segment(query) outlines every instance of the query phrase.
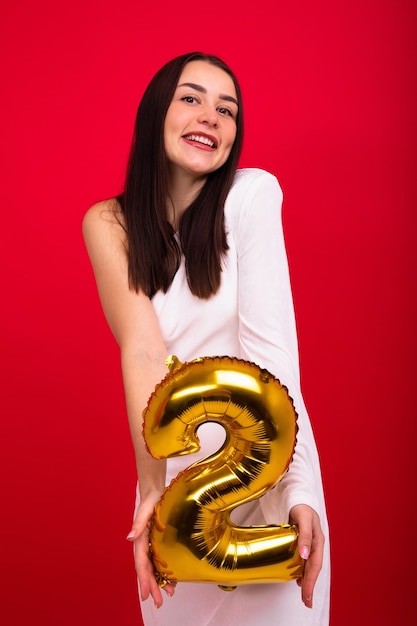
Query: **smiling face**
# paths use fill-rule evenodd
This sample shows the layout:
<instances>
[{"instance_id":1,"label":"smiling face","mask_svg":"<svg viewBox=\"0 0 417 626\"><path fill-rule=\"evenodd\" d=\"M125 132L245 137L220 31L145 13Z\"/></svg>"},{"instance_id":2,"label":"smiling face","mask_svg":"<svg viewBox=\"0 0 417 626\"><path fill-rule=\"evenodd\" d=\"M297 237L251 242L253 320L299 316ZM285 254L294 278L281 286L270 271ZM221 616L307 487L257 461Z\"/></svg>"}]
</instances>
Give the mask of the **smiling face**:
<instances>
[{"instance_id":1,"label":"smiling face","mask_svg":"<svg viewBox=\"0 0 417 626\"><path fill-rule=\"evenodd\" d=\"M232 78L223 70L205 61L197 60L188 63L184 68L165 119L164 133L165 149L169 164L171 181L179 176L198 179L204 178L210 173L221 167L226 161L232 148L236 135L236 122L238 111L237 93Z\"/></svg>"}]
</instances>

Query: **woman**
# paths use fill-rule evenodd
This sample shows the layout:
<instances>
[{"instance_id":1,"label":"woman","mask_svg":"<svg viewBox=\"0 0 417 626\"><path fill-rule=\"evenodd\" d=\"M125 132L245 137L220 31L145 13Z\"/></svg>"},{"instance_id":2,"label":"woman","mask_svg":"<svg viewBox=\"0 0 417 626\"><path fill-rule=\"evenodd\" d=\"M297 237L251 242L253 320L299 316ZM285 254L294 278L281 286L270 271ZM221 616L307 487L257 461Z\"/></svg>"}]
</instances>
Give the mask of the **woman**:
<instances>
[{"instance_id":1,"label":"woman","mask_svg":"<svg viewBox=\"0 0 417 626\"><path fill-rule=\"evenodd\" d=\"M229 68L217 57L194 53L174 58L157 73L149 85L139 106L124 192L119 198L97 203L85 214L83 231L105 316L119 345L127 409L138 473L138 498L133 527L127 538L135 544L135 558L144 624L220 625L224 624L301 626L306 625L324 626L328 623L329 585L329 560L326 515L318 457L311 427L300 392L297 343L290 284L280 216L282 194L275 176L258 169L237 170L243 134L242 100L238 82ZM258 500L236 509L236 522L242 525L294 522L299 525L299 550L306 562L303 577L298 582L302 594L294 583L242 585L229 594L214 585L194 583L167 584L163 591L172 598L164 600L154 575L148 547L149 523L164 486L191 461L186 456L166 461L153 460L144 447L141 416L151 393L167 373L165 358L173 353L183 362L202 356L228 355L250 361L269 370L288 388L298 414L299 430L295 455L288 471L277 487ZM207 447L219 447L217 428L206 434Z\"/></svg>"}]
</instances>

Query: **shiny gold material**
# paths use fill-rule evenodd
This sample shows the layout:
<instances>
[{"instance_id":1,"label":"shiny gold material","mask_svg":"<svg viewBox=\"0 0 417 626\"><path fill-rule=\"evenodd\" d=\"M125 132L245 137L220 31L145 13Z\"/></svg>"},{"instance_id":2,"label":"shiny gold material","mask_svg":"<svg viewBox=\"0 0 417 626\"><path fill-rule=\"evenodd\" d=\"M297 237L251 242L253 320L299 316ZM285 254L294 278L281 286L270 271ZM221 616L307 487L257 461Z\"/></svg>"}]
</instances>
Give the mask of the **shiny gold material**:
<instances>
[{"instance_id":1,"label":"shiny gold material","mask_svg":"<svg viewBox=\"0 0 417 626\"><path fill-rule=\"evenodd\" d=\"M183 364L175 357L168 357L167 362L170 372L155 389L144 412L144 437L149 451L156 459L188 454L200 450L197 428L205 422L217 422L225 428L227 439L219 451L181 471L167 488L155 508L150 540L153 559L158 581L162 586L166 580L214 583L228 591L241 584L269 582L284 582L301 577L303 568L297 545L298 531L297 526L287 524L241 527L231 521L230 514L237 506L258 498L278 483L287 470L293 456L297 430L297 416L286 388L267 371L250 362L228 357L205 357Z\"/></svg>"}]
</instances>

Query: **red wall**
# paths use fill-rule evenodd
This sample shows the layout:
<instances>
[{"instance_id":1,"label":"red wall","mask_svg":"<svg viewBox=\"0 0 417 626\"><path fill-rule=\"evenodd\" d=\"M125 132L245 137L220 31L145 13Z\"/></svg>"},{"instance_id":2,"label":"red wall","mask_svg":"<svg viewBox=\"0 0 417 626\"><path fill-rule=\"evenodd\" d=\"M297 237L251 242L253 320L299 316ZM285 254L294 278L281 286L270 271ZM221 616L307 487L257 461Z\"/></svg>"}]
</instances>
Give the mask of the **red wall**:
<instances>
[{"instance_id":1,"label":"red wall","mask_svg":"<svg viewBox=\"0 0 417 626\"><path fill-rule=\"evenodd\" d=\"M2 209L2 368L0 460L1 467L1 541L0 622L9 626L36 624L44 626L133 626L140 623L130 545L125 541L132 513L134 466L125 416L117 349L102 316L81 234L81 217L90 204L120 189L137 103L147 82L160 65L176 54L198 49L216 53L229 62L241 79L246 103L247 133L242 165L263 167L277 174L285 193L284 217L299 330L303 387L320 448L332 533L333 569L332 626L412 624L413 545L412 490L414 468L416 307L414 276L416 227L415 208L416 18L413 0L261 1L248 9L223 3L74 0L70 3L20 0L2 8Z\"/></svg>"}]
</instances>

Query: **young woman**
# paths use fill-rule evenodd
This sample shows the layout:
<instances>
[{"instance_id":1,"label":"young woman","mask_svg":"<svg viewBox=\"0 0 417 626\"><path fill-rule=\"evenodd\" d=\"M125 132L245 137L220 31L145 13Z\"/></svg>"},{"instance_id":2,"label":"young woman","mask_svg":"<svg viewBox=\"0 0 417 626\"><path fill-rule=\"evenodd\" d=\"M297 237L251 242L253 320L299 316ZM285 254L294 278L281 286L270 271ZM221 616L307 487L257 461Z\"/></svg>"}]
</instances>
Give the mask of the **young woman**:
<instances>
[{"instance_id":1,"label":"young woman","mask_svg":"<svg viewBox=\"0 0 417 626\"><path fill-rule=\"evenodd\" d=\"M83 232L105 315L120 349L125 396L138 473L138 497L133 526L128 538L135 544L135 558L144 624L219 625L227 624L280 626L327 625L329 606L329 557L327 522L317 449L300 390L297 341L289 275L281 222L282 193L275 177L260 169L237 170L243 135L242 99L238 82L228 66L217 57L192 52L169 61L152 79L139 106L124 190L120 197L91 206L83 221ZM156 581L148 549L149 524L156 504L166 484L191 462L187 456L164 461L154 460L146 450L142 434L142 413L155 386L168 374L164 359L171 353L184 362L203 356L228 355L249 361L269 370L288 388L298 414L297 447L289 470L277 486L259 499L236 509L235 521L243 526L289 522L299 525L299 552L305 560L304 576L295 582L242 585L228 594L213 584L189 583L167 584L162 592ZM218 428L206 429L201 457L207 452L205 446L219 448Z\"/></svg>"}]
</instances>

